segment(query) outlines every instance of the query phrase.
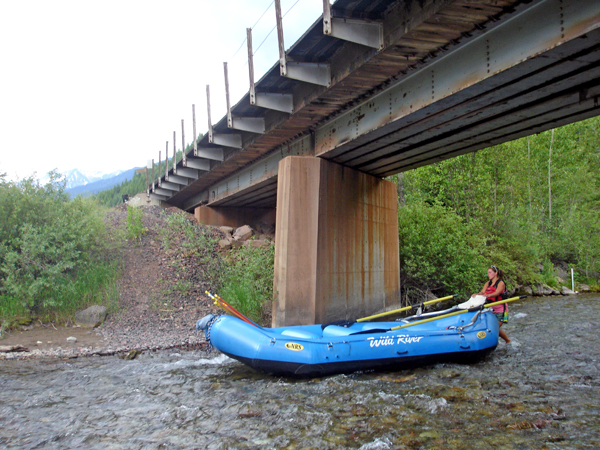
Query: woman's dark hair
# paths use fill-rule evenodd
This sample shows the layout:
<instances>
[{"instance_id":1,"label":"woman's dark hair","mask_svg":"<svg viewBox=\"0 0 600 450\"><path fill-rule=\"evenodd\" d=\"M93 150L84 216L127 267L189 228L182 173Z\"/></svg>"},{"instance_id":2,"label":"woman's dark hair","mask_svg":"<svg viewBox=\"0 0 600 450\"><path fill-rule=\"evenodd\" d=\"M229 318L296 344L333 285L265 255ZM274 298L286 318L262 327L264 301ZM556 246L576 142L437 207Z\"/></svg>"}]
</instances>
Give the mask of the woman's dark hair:
<instances>
[{"instance_id":1,"label":"woman's dark hair","mask_svg":"<svg viewBox=\"0 0 600 450\"><path fill-rule=\"evenodd\" d=\"M498 278L498 279L503 280L504 276L504 272L496 266L495 265L491 265L490 268L497 274Z\"/></svg>"}]
</instances>

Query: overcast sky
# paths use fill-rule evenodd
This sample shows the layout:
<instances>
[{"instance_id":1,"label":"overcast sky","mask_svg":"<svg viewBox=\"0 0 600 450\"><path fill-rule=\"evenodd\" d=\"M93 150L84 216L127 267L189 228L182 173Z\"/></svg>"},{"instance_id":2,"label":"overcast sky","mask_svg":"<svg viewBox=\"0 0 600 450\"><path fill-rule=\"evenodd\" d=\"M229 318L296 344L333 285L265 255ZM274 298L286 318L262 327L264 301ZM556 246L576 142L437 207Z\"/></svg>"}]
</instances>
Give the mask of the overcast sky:
<instances>
[{"instance_id":1,"label":"overcast sky","mask_svg":"<svg viewBox=\"0 0 600 450\"><path fill-rule=\"evenodd\" d=\"M0 0L0 173L6 172L10 178L30 176L35 170L39 178L54 168L64 171L74 168L86 171L110 172L145 165L148 158L158 160L158 150L164 155L165 141L170 141L168 152L172 152L173 131L177 132L178 149L181 145L181 119L185 120L187 143L192 139L192 104L196 105L197 133L205 133L207 129L205 86L210 83L213 122L217 122L226 112L222 61L228 61L232 103L236 103L248 89L247 44L238 51L246 36L246 28L253 27L262 14L269 8L253 30L256 81L278 60L276 30L257 51L259 45L276 24L273 0L108 0L98 1L76 0ZM288 49L322 13L322 0L282 0L282 12L289 12L284 18L285 45Z\"/></svg>"}]
</instances>

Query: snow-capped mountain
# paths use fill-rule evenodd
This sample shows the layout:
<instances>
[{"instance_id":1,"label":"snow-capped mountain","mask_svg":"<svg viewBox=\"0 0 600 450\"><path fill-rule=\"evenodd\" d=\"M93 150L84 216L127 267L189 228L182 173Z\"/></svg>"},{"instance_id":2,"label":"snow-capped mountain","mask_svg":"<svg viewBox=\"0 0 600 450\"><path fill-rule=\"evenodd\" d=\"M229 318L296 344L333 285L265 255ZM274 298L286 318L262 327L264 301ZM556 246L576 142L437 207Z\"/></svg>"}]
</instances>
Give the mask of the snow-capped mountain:
<instances>
[{"instance_id":1,"label":"snow-capped mountain","mask_svg":"<svg viewBox=\"0 0 600 450\"><path fill-rule=\"evenodd\" d=\"M63 175L66 182L66 189L70 189L79 186L81 186L98 181L108 179L119 175L124 172L121 170L109 173L103 173L99 171L82 171L78 169L73 169L65 171L58 171ZM40 183L45 185L49 180L49 176L47 174L40 178Z\"/></svg>"},{"instance_id":2,"label":"snow-capped mountain","mask_svg":"<svg viewBox=\"0 0 600 450\"><path fill-rule=\"evenodd\" d=\"M111 176L107 174L100 179L96 181L66 189L67 192L73 197L80 195L84 197L96 194L107 189L109 189L128 180L131 180L135 175L137 168L133 168L128 170L115 172L118 175Z\"/></svg>"}]
</instances>

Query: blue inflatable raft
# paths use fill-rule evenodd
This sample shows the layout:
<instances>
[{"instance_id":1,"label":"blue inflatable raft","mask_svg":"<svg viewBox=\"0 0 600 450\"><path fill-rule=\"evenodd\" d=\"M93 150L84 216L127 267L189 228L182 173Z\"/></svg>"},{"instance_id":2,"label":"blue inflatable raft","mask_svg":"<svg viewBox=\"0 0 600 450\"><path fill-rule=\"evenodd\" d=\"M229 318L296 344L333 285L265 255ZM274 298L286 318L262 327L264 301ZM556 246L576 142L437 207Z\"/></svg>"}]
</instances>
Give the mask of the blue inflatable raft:
<instances>
[{"instance_id":1,"label":"blue inflatable raft","mask_svg":"<svg viewBox=\"0 0 600 450\"><path fill-rule=\"evenodd\" d=\"M498 343L498 320L489 310L482 307L458 312L447 318L449 311L455 311L456 307L444 312L443 317L422 324L423 318L440 313L431 313L393 322L347 323L345 327L337 324L294 326L275 328L262 328L228 315L210 315L198 321L197 329L204 329L209 344L225 354L253 368L274 374L311 377L358 371L385 370L395 370L441 362L475 362L494 350Z\"/></svg>"}]
</instances>

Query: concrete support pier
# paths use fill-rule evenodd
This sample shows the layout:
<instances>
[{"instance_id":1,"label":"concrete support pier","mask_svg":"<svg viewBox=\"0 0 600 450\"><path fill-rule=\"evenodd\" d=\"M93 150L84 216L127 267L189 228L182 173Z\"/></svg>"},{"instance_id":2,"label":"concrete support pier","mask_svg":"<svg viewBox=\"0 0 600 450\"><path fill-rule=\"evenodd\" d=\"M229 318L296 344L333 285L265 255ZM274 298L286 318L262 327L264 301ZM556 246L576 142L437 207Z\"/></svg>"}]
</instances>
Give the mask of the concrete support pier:
<instances>
[{"instance_id":1,"label":"concrete support pier","mask_svg":"<svg viewBox=\"0 0 600 450\"><path fill-rule=\"evenodd\" d=\"M398 223L396 184L318 158L307 156L290 156L279 162L277 196L273 318L272 327L319 323L342 319L353 319L398 307L400 300Z\"/></svg>"}]
</instances>

